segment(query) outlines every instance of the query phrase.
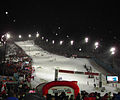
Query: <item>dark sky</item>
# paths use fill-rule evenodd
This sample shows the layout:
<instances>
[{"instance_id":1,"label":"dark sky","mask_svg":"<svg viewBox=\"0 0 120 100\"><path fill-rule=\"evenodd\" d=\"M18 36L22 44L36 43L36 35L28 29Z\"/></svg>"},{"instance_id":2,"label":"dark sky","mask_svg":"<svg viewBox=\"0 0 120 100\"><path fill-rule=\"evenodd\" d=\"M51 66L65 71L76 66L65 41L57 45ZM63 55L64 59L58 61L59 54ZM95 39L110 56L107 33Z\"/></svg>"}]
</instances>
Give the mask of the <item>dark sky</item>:
<instances>
[{"instance_id":1,"label":"dark sky","mask_svg":"<svg viewBox=\"0 0 120 100\"><path fill-rule=\"evenodd\" d=\"M51 37L56 33L56 32L61 34L61 37L65 37L63 36L68 35L73 38L77 38L86 36L95 37L96 39L100 39L102 38L107 40L111 39L111 41L116 40L114 41L119 41L120 37L119 35L120 29L120 11L119 7L118 2L111 1L107 2L101 2L103 1L98 2L98 0L94 1L91 0L82 2L77 2L80 0L68 0L64 1L60 0L51 0L45 1L39 0L39 2L36 2L36 0L32 1L17 2L19 1L14 2L11 0L8 1L10 2L1 2L0 5L0 32L3 33L8 31L12 31L16 34L20 34L33 33L37 31L38 31L43 35L47 35ZM8 14L6 15L5 13L7 10ZM60 31L58 28L60 25Z\"/></svg>"}]
</instances>

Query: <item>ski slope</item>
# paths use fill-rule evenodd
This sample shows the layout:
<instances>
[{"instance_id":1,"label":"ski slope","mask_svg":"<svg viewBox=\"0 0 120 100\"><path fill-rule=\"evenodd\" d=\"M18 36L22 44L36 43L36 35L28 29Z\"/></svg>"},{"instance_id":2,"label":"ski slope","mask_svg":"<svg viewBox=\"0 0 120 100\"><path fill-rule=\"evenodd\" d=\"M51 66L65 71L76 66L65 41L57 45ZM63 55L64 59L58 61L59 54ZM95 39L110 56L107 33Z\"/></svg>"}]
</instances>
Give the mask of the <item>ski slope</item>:
<instances>
[{"instance_id":1,"label":"ski slope","mask_svg":"<svg viewBox=\"0 0 120 100\"><path fill-rule=\"evenodd\" d=\"M31 81L31 84L33 88L34 88L39 85L39 84L47 81L49 82L54 80L55 76L55 68L67 70L77 71L86 72L86 69L84 67L85 64L92 67L92 72L99 73L100 73L100 69L99 71L94 68L90 63L88 59L84 58L75 58L77 59L71 58L67 58L63 56L59 56L54 54L48 53L50 52L45 51L41 48L36 45L33 44L35 43L31 40L32 41L24 41L16 42L16 44L22 48L26 53L27 54L33 59L33 67L35 67L35 72L33 74L35 77L35 79ZM85 90L88 92L93 92L95 91L100 92L100 90L98 88L97 91L94 87L94 83L98 84L99 82L99 77L97 76L95 76L95 81L94 78L88 78L88 75L76 74L59 73L58 76L60 78L62 78L62 80L74 81L78 81L78 85L80 89L80 91ZM102 75L103 87L107 88L106 89L105 92L101 92L101 95L103 95L107 92L117 93L115 92L116 88L111 85L113 84L106 84L105 77L106 76Z\"/></svg>"}]
</instances>

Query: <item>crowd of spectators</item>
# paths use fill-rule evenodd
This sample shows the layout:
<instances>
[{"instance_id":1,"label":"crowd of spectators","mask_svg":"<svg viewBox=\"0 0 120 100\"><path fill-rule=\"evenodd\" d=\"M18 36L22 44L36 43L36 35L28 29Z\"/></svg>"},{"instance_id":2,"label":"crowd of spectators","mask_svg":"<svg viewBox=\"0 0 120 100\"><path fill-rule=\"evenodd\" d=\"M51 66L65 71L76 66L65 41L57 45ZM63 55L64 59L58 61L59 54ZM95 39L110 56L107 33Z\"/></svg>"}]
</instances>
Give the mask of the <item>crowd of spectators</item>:
<instances>
[{"instance_id":1,"label":"crowd of spectators","mask_svg":"<svg viewBox=\"0 0 120 100\"><path fill-rule=\"evenodd\" d=\"M30 85L31 78L35 79L33 78L35 77L32 77L33 70L34 71L32 67L32 59L27 55L25 53L22 49L18 47L14 44L11 48L10 47L8 48L12 51L6 54L7 55L6 60L5 62L4 60L4 62L0 64L0 72L3 72L1 73L0 74L0 99L4 100L5 99L12 96L13 97L19 98L19 100L23 100L22 99L25 95L25 94L29 92L30 89L31 91L31 83ZM10 49L14 49L13 48L15 49L13 51ZM10 53L12 52L13 52L14 53Z\"/></svg>"},{"instance_id":2,"label":"crowd of spectators","mask_svg":"<svg viewBox=\"0 0 120 100\"><path fill-rule=\"evenodd\" d=\"M115 94L115 92L112 96L111 92L106 93L104 96L101 96L101 94L96 92L93 92L89 93L85 91L81 91L81 93L78 93L77 97L75 99L73 95L69 96L66 95L65 92L62 92L59 96L58 93L54 93L56 94L54 96L50 94L47 94L46 99L47 100L120 100L120 92L117 93L119 94Z\"/></svg>"}]
</instances>

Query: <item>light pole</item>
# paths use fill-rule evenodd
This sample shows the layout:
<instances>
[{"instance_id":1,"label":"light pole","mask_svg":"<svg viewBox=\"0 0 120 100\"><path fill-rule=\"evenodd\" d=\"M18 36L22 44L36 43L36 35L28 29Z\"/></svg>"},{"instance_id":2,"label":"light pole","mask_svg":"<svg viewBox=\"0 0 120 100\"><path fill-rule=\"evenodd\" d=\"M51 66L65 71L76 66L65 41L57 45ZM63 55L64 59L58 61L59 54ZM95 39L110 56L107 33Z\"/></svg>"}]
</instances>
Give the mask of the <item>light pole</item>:
<instances>
[{"instance_id":1,"label":"light pole","mask_svg":"<svg viewBox=\"0 0 120 100\"><path fill-rule=\"evenodd\" d=\"M110 52L112 56L112 66L114 66L114 57L116 50L116 48L115 47L111 47L110 50Z\"/></svg>"},{"instance_id":2,"label":"light pole","mask_svg":"<svg viewBox=\"0 0 120 100\"><path fill-rule=\"evenodd\" d=\"M87 55L87 46L89 39L87 36L84 40L86 44L85 43L85 47L86 57Z\"/></svg>"},{"instance_id":3,"label":"light pole","mask_svg":"<svg viewBox=\"0 0 120 100\"><path fill-rule=\"evenodd\" d=\"M6 60L5 55L6 55L7 45L8 38L9 40L11 36L9 33L7 33L4 35L5 37L4 43L5 47L4 58L4 62Z\"/></svg>"},{"instance_id":4,"label":"light pole","mask_svg":"<svg viewBox=\"0 0 120 100\"><path fill-rule=\"evenodd\" d=\"M4 48L5 49L4 52L4 61L3 70L3 74L4 76L4 72L5 66L6 56L7 44L7 40L11 38L9 37L11 37L9 33L4 34L6 35L2 35L1 41L3 42Z\"/></svg>"},{"instance_id":5,"label":"light pole","mask_svg":"<svg viewBox=\"0 0 120 100\"><path fill-rule=\"evenodd\" d=\"M96 56L98 52L98 50L97 50L99 46L99 42L95 42L94 44L93 55L94 57L98 57Z\"/></svg>"}]
</instances>

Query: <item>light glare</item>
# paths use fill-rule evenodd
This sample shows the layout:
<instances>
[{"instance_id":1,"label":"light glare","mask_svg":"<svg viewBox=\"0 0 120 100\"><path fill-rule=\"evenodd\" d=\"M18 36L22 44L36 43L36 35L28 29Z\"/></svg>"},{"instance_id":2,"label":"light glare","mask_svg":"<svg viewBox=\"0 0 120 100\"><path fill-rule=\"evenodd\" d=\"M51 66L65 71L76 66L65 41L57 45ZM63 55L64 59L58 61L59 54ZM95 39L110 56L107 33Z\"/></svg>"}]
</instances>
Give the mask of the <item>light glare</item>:
<instances>
[{"instance_id":1,"label":"light glare","mask_svg":"<svg viewBox=\"0 0 120 100\"><path fill-rule=\"evenodd\" d=\"M31 35L31 34L29 34L28 36L30 39Z\"/></svg>"},{"instance_id":2,"label":"light glare","mask_svg":"<svg viewBox=\"0 0 120 100\"><path fill-rule=\"evenodd\" d=\"M56 43L54 42L56 41L52 40L52 44Z\"/></svg>"},{"instance_id":3,"label":"light glare","mask_svg":"<svg viewBox=\"0 0 120 100\"><path fill-rule=\"evenodd\" d=\"M10 37L10 34L8 32L6 35L7 39L11 38Z\"/></svg>"},{"instance_id":4,"label":"light glare","mask_svg":"<svg viewBox=\"0 0 120 100\"><path fill-rule=\"evenodd\" d=\"M45 37L42 37L42 41L44 38Z\"/></svg>"},{"instance_id":5,"label":"light glare","mask_svg":"<svg viewBox=\"0 0 120 100\"><path fill-rule=\"evenodd\" d=\"M39 37L39 33L37 31L36 37Z\"/></svg>"},{"instance_id":6,"label":"light glare","mask_svg":"<svg viewBox=\"0 0 120 100\"><path fill-rule=\"evenodd\" d=\"M70 44L73 45L74 41L72 40L71 39Z\"/></svg>"},{"instance_id":7,"label":"light glare","mask_svg":"<svg viewBox=\"0 0 120 100\"><path fill-rule=\"evenodd\" d=\"M63 43L63 41L60 41L60 45L64 44Z\"/></svg>"},{"instance_id":8,"label":"light glare","mask_svg":"<svg viewBox=\"0 0 120 100\"><path fill-rule=\"evenodd\" d=\"M95 46L98 46L100 44L97 42L95 42Z\"/></svg>"},{"instance_id":9,"label":"light glare","mask_svg":"<svg viewBox=\"0 0 120 100\"><path fill-rule=\"evenodd\" d=\"M114 51L110 53L113 55L116 53Z\"/></svg>"},{"instance_id":10,"label":"light glare","mask_svg":"<svg viewBox=\"0 0 120 100\"><path fill-rule=\"evenodd\" d=\"M79 51L83 50L81 49L80 47Z\"/></svg>"},{"instance_id":11,"label":"light glare","mask_svg":"<svg viewBox=\"0 0 120 100\"><path fill-rule=\"evenodd\" d=\"M9 12L5 12L6 16L8 13Z\"/></svg>"},{"instance_id":12,"label":"light glare","mask_svg":"<svg viewBox=\"0 0 120 100\"><path fill-rule=\"evenodd\" d=\"M115 50L115 47L113 47L109 50L112 52L116 51Z\"/></svg>"},{"instance_id":13,"label":"light glare","mask_svg":"<svg viewBox=\"0 0 120 100\"><path fill-rule=\"evenodd\" d=\"M48 39L46 39L46 42L48 42Z\"/></svg>"},{"instance_id":14,"label":"light glare","mask_svg":"<svg viewBox=\"0 0 120 100\"><path fill-rule=\"evenodd\" d=\"M22 38L21 34L20 36L19 34L19 38Z\"/></svg>"},{"instance_id":15,"label":"light glare","mask_svg":"<svg viewBox=\"0 0 120 100\"><path fill-rule=\"evenodd\" d=\"M88 37L86 37L85 40L86 43L88 43Z\"/></svg>"}]
</instances>

